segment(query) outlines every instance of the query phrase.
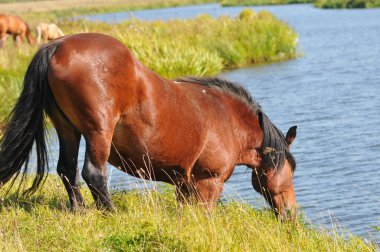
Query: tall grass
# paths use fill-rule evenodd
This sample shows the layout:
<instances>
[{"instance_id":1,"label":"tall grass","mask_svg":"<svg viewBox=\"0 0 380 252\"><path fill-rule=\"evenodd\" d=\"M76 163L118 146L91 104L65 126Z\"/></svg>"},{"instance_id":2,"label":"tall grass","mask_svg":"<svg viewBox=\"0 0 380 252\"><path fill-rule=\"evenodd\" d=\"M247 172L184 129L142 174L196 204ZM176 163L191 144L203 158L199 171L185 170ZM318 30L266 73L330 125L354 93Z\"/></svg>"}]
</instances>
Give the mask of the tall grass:
<instances>
[{"instance_id":1,"label":"tall grass","mask_svg":"<svg viewBox=\"0 0 380 252\"><path fill-rule=\"evenodd\" d=\"M175 200L173 188L167 187L158 190L148 190L121 192L114 192L113 197L118 212L105 214L91 205L81 211L73 212L69 210L66 193L60 180L57 176L50 175L42 190L29 199L16 199L12 193L4 198L0 206L1 223L0 228L0 251L159 251L374 251L375 247L370 244L365 244L360 238L347 234L343 237L335 229L330 233L325 230L317 231L304 222L297 226L290 223L279 223L270 210L255 210L247 204L234 202L224 203L220 202L214 211L206 211L196 205L187 205L181 208ZM92 202L91 196L87 188L82 188L86 202ZM0 191L0 198L4 197L4 193Z\"/></svg>"},{"instance_id":2,"label":"tall grass","mask_svg":"<svg viewBox=\"0 0 380 252\"><path fill-rule=\"evenodd\" d=\"M150 22L135 20L129 20L116 25L83 21L66 23L62 27L73 32L92 31L105 32L117 38L127 45L144 64L165 77L172 78L184 75L214 75L226 68L236 67L254 63L258 63L289 59L296 57L296 47L297 35L289 26L277 19L271 13L264 11L257 13L250 9L242 11L249 14L233 18L225 16L214 18L207 15L201 15L194 19L185 20L157 21Z\"/></svg>"},{"instance_id":3,"label":"tall grass","mask_svg":"<svg viewBox=\"0 0 380 252\"><path fill-rule=\"evenodd\" d=\"M26 45L22 45L21 48L16 48L8 42L7 48L0 49L0 133L1 131L1 123L6 117L8 115L21 91L22 86L22 82L26 69L30 59L34 52L35 48L31 48Z\"/></svg>"}]
</instances>

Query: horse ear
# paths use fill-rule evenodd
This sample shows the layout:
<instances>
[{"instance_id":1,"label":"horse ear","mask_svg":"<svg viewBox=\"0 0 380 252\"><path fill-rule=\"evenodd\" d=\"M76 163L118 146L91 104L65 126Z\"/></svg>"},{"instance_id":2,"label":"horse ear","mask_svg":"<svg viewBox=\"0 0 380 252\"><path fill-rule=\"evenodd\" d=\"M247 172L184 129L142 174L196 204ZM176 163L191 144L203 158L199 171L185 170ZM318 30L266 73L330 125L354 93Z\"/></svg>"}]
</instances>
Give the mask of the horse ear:
<instances>
[{"instance_id":1,"label":"horse ear","mask_svg":"<svg viewBox=\"0 0 380 252\"><path fill-rule=\"evenodd\" d=\"M286 137L285 139L288 145L289 146L290 146L296 137L296 134L297 126L291 126L293 127L289 128L288 133L287 131Z\"/></svg>"}]
</instances>

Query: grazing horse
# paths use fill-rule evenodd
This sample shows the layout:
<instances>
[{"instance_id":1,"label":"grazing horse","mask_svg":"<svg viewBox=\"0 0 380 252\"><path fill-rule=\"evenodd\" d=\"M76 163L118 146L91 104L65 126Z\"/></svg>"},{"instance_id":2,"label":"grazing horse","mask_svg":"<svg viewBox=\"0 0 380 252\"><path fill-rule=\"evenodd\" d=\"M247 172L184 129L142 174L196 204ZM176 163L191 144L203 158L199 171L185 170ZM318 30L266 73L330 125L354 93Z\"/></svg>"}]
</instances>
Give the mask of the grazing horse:
<instances>
[{"instance_id":1,"label":"grazing horse","mask_svg":"<svg viewBox=\"0 0 380 252\"><path fill-rule=\"evenodd\" d=\"M31 31L27 23L20 18L22 17L16 16L4 15L0 15L0 48L5 46L4 45L8 35L13 35L13 37L14 41L17 46L20 46L21 42L26 37L28 42L31 46L32 45L36 44L32 36Z\"/></svg>"},{"instance_id":2,"label":"grazing horse","mask_svg":"<svg viewBox=\"0 0 380 252\"><path fill-rule=\"evenodd\" d=\"M30 194L36 191L48 172L46 148L44 137L44 113L49 116L58 134L60 149L57 170L67 190L72 207L83 206L84 202L79 187L79 171L77 167L77 158L81 135L86 141L85 160L82 175L99 207L113 210L114 206L107 187L107 162L127 173L137 177L174 184L178 201L196 200L207 207L214 207L221 194L225 181L229 179L236 165L245 165L252 168L252 183L254 188L265 197L277 215L285 217L290 213L292 218L296 216L297 208L292 178L296 162L288 149L296 135L296 126L291 128L285 137L271 122L261 108L243 87L219 78L185 78L172 81L161 77L138 61L122 43L109 36L95 33L85 33L60 38L42 46L32 60L25 75L23 90L12 112L0 144L0 184L4 184L22 171L22 166L27 163L34 142L36 143L37 159L37 174L32 185L25 193ZM28 169L23 169L23 179Z\"/></svg>"},{"instance_id":3,"label":"grazing horse","mask_svg":"<svg viewBox=\"0 0 380 252\"><path fill-rule=\"evenodd\" d=\"M38 24L36 28L37 38L37 44L40 44L42 37L43 43L49 42L47 41L51 40L64 36L64 33L59 29L57 25L53 23L49 23L51 24L41 22L41 23Z\"/></svg>"}]
</instances>

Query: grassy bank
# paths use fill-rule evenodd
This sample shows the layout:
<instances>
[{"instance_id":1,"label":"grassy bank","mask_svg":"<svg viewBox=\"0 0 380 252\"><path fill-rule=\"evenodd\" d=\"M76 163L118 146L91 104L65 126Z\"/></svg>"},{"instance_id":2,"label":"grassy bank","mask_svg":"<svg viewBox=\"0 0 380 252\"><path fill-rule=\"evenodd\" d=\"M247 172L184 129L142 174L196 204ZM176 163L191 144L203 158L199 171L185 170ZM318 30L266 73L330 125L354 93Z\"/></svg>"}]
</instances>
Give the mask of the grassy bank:
<instances>
[{"instance_id":1,"label":"grassy bank","mask_svg":"<svg viewBox=\"0 0 380 252\"><path fill-rule=\"evenodd\" d=\"M64 21L59 25L66 34L73 34L81 32L99 32L108 34L120 40L129 47L138 58L147 66L163 76L170 78L187 75L194 75L201 76L219 74L223 69L237 67L250 64L277 61L296 57L296 47L297 35L289 26L275 18L271 13L265 11L257 13L247 8L236 18L225 17L215 18L205 15L189 20L174 20L166 22L160 21L148 22L136 20L129 20L119 24L108 24L99 22L79 21ZM37 48L25 44L19 49L15 48L9 39L6 50L0 50L0 120L2 121L9 111L14 99L18 95L26 68Z\"/></svg>"},{"instance_id":2,"label":"grassy bank","mask_svg":"<svg viewBox=\"0 0 380 252\"><path fill-rule=\"evenodd\" d=\"M288 4L292 4L311 3L315 1L313 0L221 0L220 4L221 3L224 6L250 6L269 5L275 5Z\"/></svg>"},{"instance_id":3,"label":"grassy bank","mask_svg":"<svg viewBox=\"0 0 380 252\"><path fill-rule=\"evenodd\" d=\"M317 7L322 8L333 8L337 9L350 8L375 8L380 7L380 0L221 0L221 4L224 6L234 6L238 5L243 6L271 5L289 4L312 3Z\"/></svg>"},{"instance_id":4,"label":"grassy bank","mask_svg":"<svg viewBox=\"0 0 380 252\"><path fill-rule=\"evenodd\" d=\"M22 199L16 200L12 196L3 198L0 208L1 221L0 230L0 251L375 251L373 245L367 245L359 238L346 234L346 239L334 232L330 234L325 231L317 231L304 224L297 226L290 224L280 224L271 212L266 210L254 210L248 205L240 203L220 203L215 211L206 212L197 206L187 206L182 209L176 203L173 190L169 188L161 189L159 193L153 190L149 190L125 192L115 192L113 196L118 212L111 214L105 214L90 206L79 212L72 212L68 209L66 193L61 182L57 177L51 175L41 191L27 200ZM89 190L83 190L87 203L92 202ZM5 196L2 190L0 194L0 198Z\"/></svg>"},{"instance_id":5,"label":"grassy bank","mask_svg":"<svg viewBox=\"0 0 380 252\"><path fill-rule=\"evenodd\" d=\"M315 2L315 6L321 8L333 8L337 9L342 8L371 8L380 7L380 0L316 0Z\"/></svg>"}]
</instances>

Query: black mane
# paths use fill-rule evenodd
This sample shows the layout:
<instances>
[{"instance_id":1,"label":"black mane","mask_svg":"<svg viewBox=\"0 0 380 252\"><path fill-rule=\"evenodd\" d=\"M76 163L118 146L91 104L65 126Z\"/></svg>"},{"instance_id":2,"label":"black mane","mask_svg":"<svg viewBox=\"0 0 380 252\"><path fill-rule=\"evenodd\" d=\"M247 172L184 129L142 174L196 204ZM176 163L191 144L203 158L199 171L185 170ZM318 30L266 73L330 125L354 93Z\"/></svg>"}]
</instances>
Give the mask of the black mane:
<instances>
[{"instance_id":1,"label":"black mane","mask_svg":"<svg viewBox=\"0 0 380 252\"><path fill-rule=\"evenodd\" d=\"M210 88L215 88L232 95L244 102L255 112L259 119L259 123L263 132L263 139L261 147L261 151L263 160L263 166L269 168L273 168L277 170L282 168L285 161L287 159L291 166L294 173L296 166L294 157L290 152L283 133L273 124L262 110L261 106L255 101L247 90L238 83L231 82L221 78L213 77L187 77L178 79L176 81L198 84Z\"/></svg>"},{"instance_id":2,"label":"black mane","mask_svg":"<svg viewBox=\"0 0 380 252\"><path fill-rule=\"evenodd\" d=\"M257 110L261 110L261 106L255 101L247 90L239 84L220 78L216 77L184 77L186 78L182 78L175 80L177 81L191 83L199 84L206 87L213 88L217 88L224 92L228 93L236 97L247 104L248 105L255 111Z\"/></svg>"},{"instance_id":3,"label":"black mane","mask_svg":"<svg viewBox=\"0 0 380 252\"><path fill-rule=\"evenodd\" d=\"M258 116L260 125L263 131L263 139L261 147L263 162L264 167L273 167L277 170L282 168L286 159L287 159L294 173L296 166L295 159L289 150L288 145L283 134L269 119L266 114L259 110Z\"/></svg>"}]
</instances>

